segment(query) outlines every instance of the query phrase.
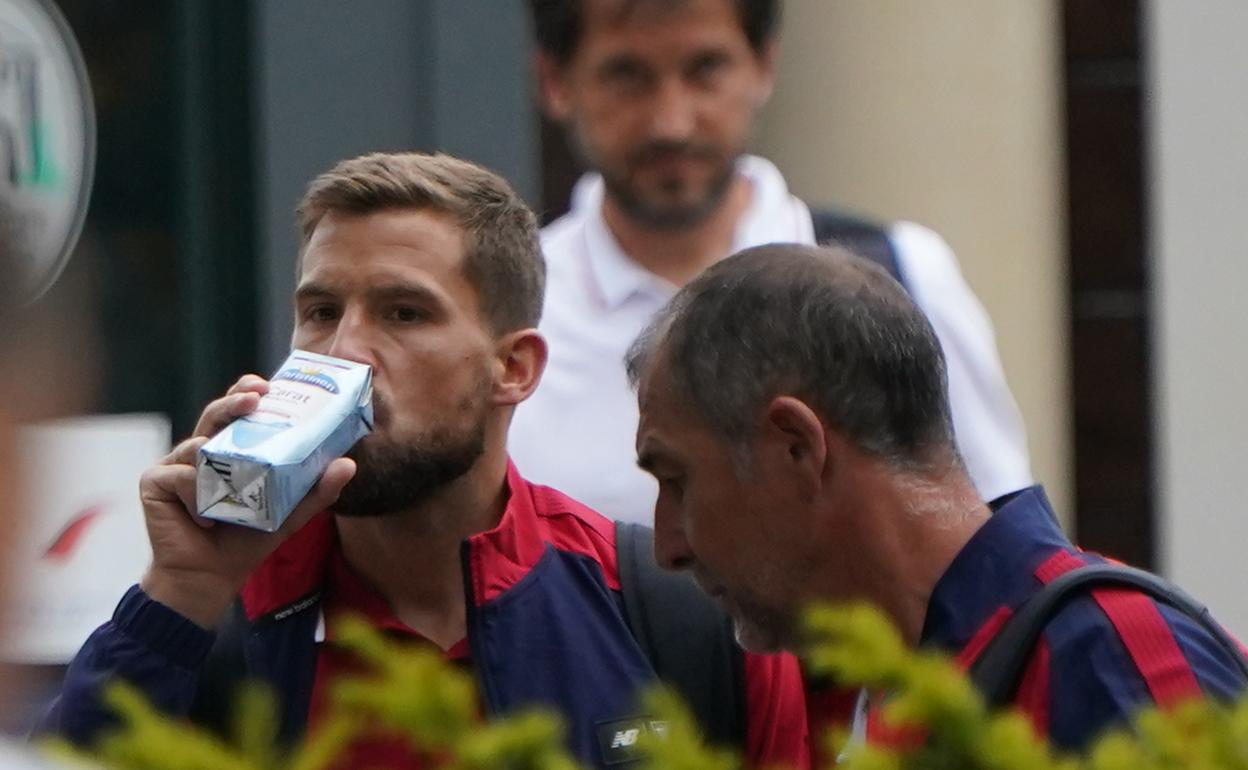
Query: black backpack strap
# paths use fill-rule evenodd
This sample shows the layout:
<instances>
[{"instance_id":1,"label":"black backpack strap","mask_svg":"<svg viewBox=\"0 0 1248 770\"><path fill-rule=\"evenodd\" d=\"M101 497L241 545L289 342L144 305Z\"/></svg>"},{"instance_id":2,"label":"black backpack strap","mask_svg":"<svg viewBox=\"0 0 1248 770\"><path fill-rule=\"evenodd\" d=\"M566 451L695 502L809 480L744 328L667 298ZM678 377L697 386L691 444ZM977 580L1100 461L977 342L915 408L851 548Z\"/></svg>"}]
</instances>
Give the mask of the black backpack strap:
<instances>
[{"instance_id":1,"label":"black backpack strap","mask_svg":"<svg viewBox=\"0 0 1248 770\"><path fill-rule=\"evenodd\" d=\"M231 606L225 619L217 631L217 637L200 671L196 693L189 716L191 722L222 736L227 736L234 728L233 720L239 687L248 679L244 642L250 626L240 599L236 599Z\"/></svg>"},{"instance_id":2,"label":"black backpack strap","mask_svg":"<svg viewBox=\"0 0 1248 770\"><path fill-rule=\"evenodd\" d=\"M814 231L815 242L820 245L833 245L842 247L882 267L896 280L905 286L895 248L885 228L878 224L840 212L826 209L811 209L811 218Z\"/></svg>"},{"instance_id":3,"label":"black backpack strap","mask_svg":"<svg viewBox=\"0 0 1248 770\"><path fill-rule=\"evenodd\" d=\"M1222 645L1248 680L1248 659L1239 645L1211 616L1208 609L1168 582L1150 573L1121 565L1097 563L1075 569L1057 578L1025 601L990 642L970 668L969 676L990 707L1000 708L1011 703L1021 679L1023 670L1045 626L1070 600L1095 588L1116 587L1138 590L1153 599L1177 609L1193 620Z\"/></svg>"},{"instance_id":4,"label":"black backpack strap","mask_svg":"<svg viewBox=\"0 0 1248 770\"><path fill-rule=\"evenodd\" d=\"M689 575L661 570L653 556L653 530L637 524L616 523L616 543L622 596L627 619L634 636L662 680L677 690L688 703L710 741L744 750L747 731L743 652L736 643L731 621L696 585Z\"/></svg>"}]
</instances>

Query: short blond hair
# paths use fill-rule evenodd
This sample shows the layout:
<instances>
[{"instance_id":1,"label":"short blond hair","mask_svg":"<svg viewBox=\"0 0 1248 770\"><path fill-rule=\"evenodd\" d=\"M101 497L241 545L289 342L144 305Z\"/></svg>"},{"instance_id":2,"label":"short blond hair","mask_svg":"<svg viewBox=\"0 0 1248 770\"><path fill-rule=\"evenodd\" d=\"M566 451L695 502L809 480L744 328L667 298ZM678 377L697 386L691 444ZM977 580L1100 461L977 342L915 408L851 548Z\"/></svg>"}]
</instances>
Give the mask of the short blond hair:
<instances>
[{"instance_id":1,"label":"short blond hair","mask_svg":"<svg viewBox=\"0 0 1248 770\"><path fill-rule=\"evenodd\" d=\"M541 314L545 281L545 270L534 213L501 176L473 163L448 155L407 152L369 154L340 162L311 182L295 211L301 238L300 258L319 222L331 211L362 215L389 209L430 210L450 215L465 232L464 274L478 292L484 314L497 334L537 325Z\"/></svg>"}]
</instances>

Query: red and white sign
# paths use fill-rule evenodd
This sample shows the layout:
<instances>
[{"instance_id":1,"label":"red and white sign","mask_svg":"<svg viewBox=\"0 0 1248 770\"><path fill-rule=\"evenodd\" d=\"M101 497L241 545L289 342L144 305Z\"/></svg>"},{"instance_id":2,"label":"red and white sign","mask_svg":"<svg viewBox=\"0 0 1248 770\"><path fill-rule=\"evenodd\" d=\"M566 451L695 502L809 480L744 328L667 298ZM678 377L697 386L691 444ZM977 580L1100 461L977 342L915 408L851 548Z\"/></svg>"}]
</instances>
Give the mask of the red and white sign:
<instances>
[{"instance_id":1,"label":"red and white sign","mask_svg":"<svg viewBox=\"0 0 1248 770\"><path fill-rule=\"evenodd\" d=\"M5 616L6 633L0 655L7 662L49 664L68 662L94 628L107 620L124 592L140 578L151 557L138 495L140 473L170 450L170 425L160 415L121 415L72 418L24 428L19 438L24 506L18 543L7 566L13 590Z\"/></svg>"}]
</instances>

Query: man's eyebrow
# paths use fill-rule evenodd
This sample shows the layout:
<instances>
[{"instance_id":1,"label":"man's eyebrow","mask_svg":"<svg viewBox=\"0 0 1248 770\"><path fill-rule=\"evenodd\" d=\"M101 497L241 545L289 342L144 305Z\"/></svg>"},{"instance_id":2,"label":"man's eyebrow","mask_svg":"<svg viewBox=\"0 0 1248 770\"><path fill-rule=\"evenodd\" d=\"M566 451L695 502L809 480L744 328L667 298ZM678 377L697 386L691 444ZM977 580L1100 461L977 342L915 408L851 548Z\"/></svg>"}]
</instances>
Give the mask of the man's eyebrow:
<instances>
[{"instance_id":1,"label":"man's eyebrow","mask_svg":"<svg viewBox=\"0 0 1248 770\"><path fill-rule=\"evenodd\" d=\"M620 72L643 72L647 69L645 63L638 57L630 53L613 53L600 61L595 69L598 75L616 74Z\"/></svg>"},{"instance_id":2,"label":"man's eyebrow","mask_svg":"<svg viewBox=\"0 0 1248 770\"><path fill-rule=\"evenodd\" d=\"M441 299L438 293L421 284L402 282L381 284L369 288L367 292L371 299L376 300L414 299L427 302L440 303Z\"/></svg>"},{"instance_id":3,"label":"man's eyebrow","mask_svg":"<svg viewBox=\"0 0 1248 770\"><path fill-rule=\"evenodd\" d=\"M376 301L403 299L411 299L428 302L440 302L440 297L436 292L421 284L402 282L392 282L369 287L367 293L370 299ZM339 293L327 284L312 282L297 287L294 295L296 302L338 297Z\"/></svg>"},{"instance_id":4,"label":"man's eyebrow","mask_svg":"<svg viewBox=\"0 0 1248 770\"><path fill-rule=\"evenodd\" d=\"M295 292L294 298L296 302L314 299L330 298L336 296L335 292L326 285L317 283L306 283L298 287Z\"/></svg>"}]
</instances>

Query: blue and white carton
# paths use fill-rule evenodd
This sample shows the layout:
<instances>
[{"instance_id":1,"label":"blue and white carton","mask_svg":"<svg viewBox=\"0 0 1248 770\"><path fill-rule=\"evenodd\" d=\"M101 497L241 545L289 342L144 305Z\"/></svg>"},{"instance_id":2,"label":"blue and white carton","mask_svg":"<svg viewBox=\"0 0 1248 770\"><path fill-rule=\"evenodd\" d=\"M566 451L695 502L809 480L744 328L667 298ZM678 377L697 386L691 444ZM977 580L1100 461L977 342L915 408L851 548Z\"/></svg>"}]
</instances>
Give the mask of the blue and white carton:
<instances>
[{"instance_id":1,"label":"blue and white carton","mask_svg":"<svg viewBox=\"0 0 1248 770\"><path fill-rule=\"evenodd\" d=\"M294 349L271 379L269 392L261 397L257 410L234 421L200 448L197 461L197 505L200 516L272 532L279 528L299 502L306 496L332 460L343 455L361 438L371 432L373 423L371 366Z\"/></svg>"}]
</instances>

